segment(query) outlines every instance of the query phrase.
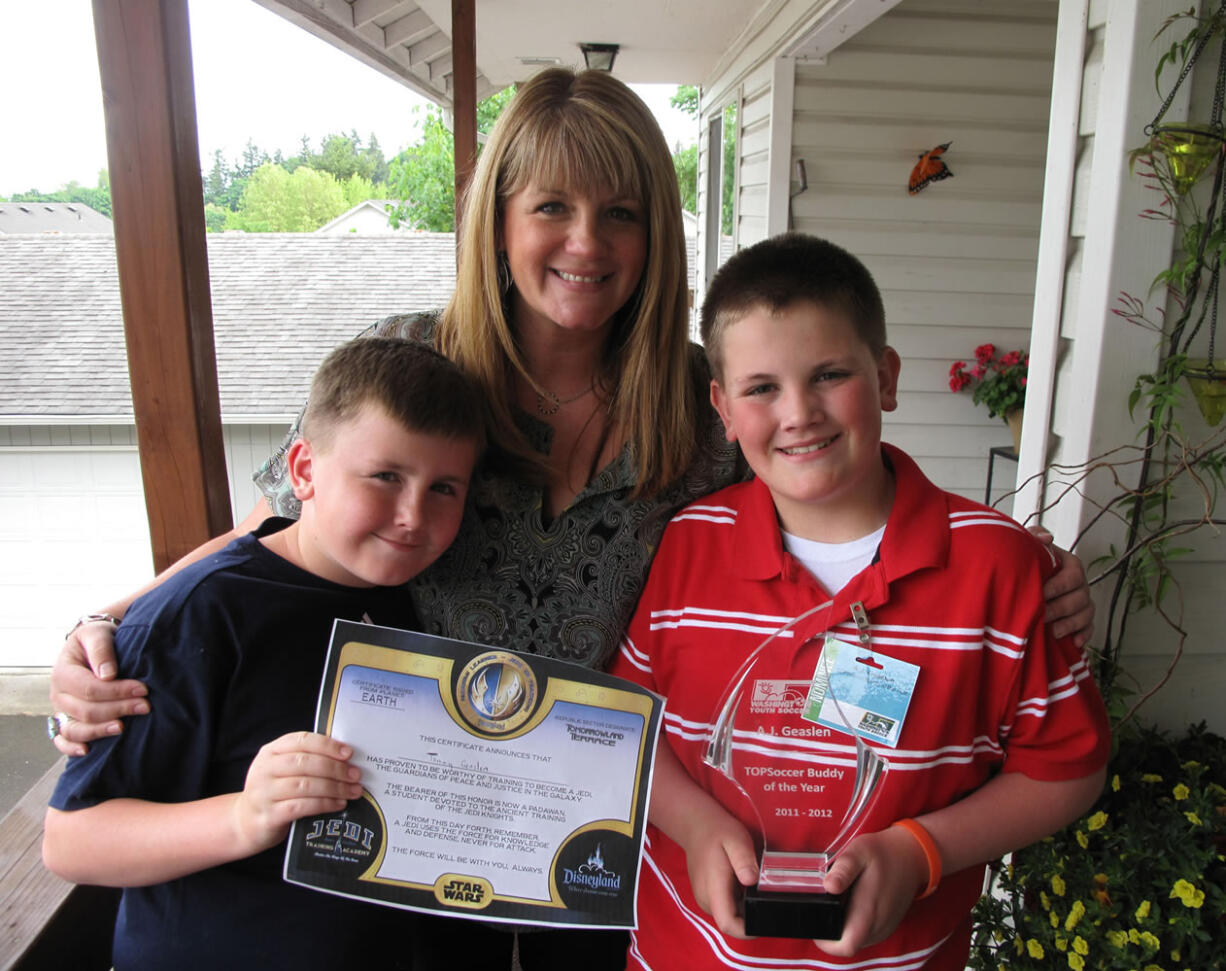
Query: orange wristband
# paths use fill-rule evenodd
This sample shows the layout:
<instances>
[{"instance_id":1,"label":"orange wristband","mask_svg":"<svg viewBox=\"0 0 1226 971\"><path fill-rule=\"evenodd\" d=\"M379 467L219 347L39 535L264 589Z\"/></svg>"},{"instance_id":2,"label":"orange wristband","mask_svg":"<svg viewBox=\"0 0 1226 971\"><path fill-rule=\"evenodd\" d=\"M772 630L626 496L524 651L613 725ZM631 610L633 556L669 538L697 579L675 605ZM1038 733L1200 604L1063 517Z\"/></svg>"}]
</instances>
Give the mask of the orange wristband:
<instances>
[{"instance_id":1,"label":"orange wristband","mask_svg":"<svg viewBox=\"0 0 1226 971\"><path fill-rule=\"evenodd\" d=\"M928 878L926 887L915 899L923 899L931 895L937 887L941 879L942 873L942 865L939 851L931 836L923 826L911 818L904 818L893 823L891 828L897 827L906 830L918 843L925 857L928 868Z\"/></svg>"}]
</instances>

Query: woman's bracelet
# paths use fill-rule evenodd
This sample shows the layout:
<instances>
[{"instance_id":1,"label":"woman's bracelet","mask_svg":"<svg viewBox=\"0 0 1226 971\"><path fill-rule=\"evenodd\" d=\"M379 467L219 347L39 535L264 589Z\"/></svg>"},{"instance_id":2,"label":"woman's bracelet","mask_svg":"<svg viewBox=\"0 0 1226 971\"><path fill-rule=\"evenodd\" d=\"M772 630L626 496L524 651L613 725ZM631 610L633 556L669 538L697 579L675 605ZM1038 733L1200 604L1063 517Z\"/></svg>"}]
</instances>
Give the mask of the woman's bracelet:
<instances>
[{"instance_id":1,"label":"woman's bracelet","mask_svg":"<svg viewBox=\"0 0 1226 971\"><path fill-rule=\"evenodd\" d=\"M91 613L80 617L74 625L65 636L65 640L73 635L82 626L89 623L104 621L109 623L116 628L120 625L120 619L106 613Z\"/></svg>"},{"instance_id":2,"label":"woman's bracelet","mask_svg":"<svg viewBox=\"0 0 1226 971\"><path fill-rule=\"evenodd\" d=\"M942 877L942 865L939 851L929 832L920 824L911 818L904 818L893 823L891 828L897 827L906 830L918 843L925 857L928 868L928 877L926 886L916 899L924 899L933 893L937 887Z\"/></svg>"}]
</instances>

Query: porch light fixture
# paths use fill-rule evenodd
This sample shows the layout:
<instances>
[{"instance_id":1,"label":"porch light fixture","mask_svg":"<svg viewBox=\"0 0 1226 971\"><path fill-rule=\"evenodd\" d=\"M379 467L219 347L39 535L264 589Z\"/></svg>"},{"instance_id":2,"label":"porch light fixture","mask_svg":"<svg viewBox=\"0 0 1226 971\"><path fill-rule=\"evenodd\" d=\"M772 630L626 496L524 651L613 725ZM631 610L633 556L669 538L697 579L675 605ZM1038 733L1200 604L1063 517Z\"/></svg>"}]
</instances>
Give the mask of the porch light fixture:
<instances>
[{"instance_id":1,"label":"porch light fixture","mask_svg":"<svg viewBox=\"0 0 1226 971\"><path fill-rule=\"evenodd\" d=\"M580 43L579 46L582 52L586 67L590 69L611 72L619 48L619 44L591 43Z\"/></svg>"}]
</instances>

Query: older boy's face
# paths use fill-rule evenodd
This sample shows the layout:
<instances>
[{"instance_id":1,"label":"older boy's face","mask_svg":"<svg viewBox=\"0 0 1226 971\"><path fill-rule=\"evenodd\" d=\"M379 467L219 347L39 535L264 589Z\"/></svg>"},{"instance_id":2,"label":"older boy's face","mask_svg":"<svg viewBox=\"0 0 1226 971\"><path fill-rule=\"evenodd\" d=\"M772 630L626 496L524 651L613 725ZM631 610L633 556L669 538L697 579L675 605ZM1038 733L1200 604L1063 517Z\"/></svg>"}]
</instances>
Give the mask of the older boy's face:
<instances>
[{"instance_id":1,"label":"older boy's face","mask_svg":"<svg viewBox=\"0 0 1226 971\"><path fill-rule=\"evenodd\" d=\"M884 524L892 497L892 483L880 457L881 412L895 409L900 361L891 348L877 360L844 315L802 300L777 314L758 308L724 330L722 380L712 382L712 401L724 421L728 441L738 442L752 470L769 487L784 530L820 542L846 542L867 534Z\"/></svg>"},{"instance_id":2,"label":"older boy's face","mask_svg":"<svg viewBox=\"0 0 1226 971\"><path fill-rule=\"evenodd\" d=\"M298 535L302 560L311 573L348 586L399 585L426 569L451 543L459 528L477 449L473 442L414 431L401 424L379 406L366 405L355 418L330 429L327 448L312 450L307 443L297 443L289 458L297 496L305 501Z\"/></svg>"}]
</instances>

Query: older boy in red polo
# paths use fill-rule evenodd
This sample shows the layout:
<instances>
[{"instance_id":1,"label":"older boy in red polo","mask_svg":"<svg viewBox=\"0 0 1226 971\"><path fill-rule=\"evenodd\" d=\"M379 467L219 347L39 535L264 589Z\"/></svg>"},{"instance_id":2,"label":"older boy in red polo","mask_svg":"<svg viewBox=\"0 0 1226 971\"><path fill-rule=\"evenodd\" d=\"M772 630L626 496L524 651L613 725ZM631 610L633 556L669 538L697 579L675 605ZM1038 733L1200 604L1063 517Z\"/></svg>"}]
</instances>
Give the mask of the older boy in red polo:
<instances>
[{"instance_id":1,"label":"older boy in red polo","mask_svg":"<svg viewBox=\"0 0 1226 971\"><path fill-rule=\"evenodd\" d=\"M882 412L896 409L899 355L886 345L882 299L866 267L839 247L811 237L791 235L766 241L735 255L714 279L703 311L702 330L713 370L711 393L730 440L738 442L756 476L687 507L669 525L614 670L667 696L666 744L660 745L631 968L867 969L962 971L968 954L971 908L980 894L985 863L1053 832L1085 812L1101 790L1109 743L1105 711L1085 661L1070 639L1053 639L1044 627L1043 581L1056 567L1048 551L1001 513L937 489L904 452L880 442ZM891 764L859 835L834 860L825 882L829 892L850 891L843 933L837 941L745 936L738 898L759 876L751 829L762 825L724 778L702 762L722 694L746 658L770 635L815 608L768 647L796 659L788 677L803 686L816 675L808 644L870 643L875 659L914 673L904 720L889 741L869 741ZM850 796L856 744L850 733L797 718L795 727L767 737L734 736L746 760L759 759L759 778L794 780L748 792L770 818L771 836L824 849Z\"/></svg>"}]
</instances>

